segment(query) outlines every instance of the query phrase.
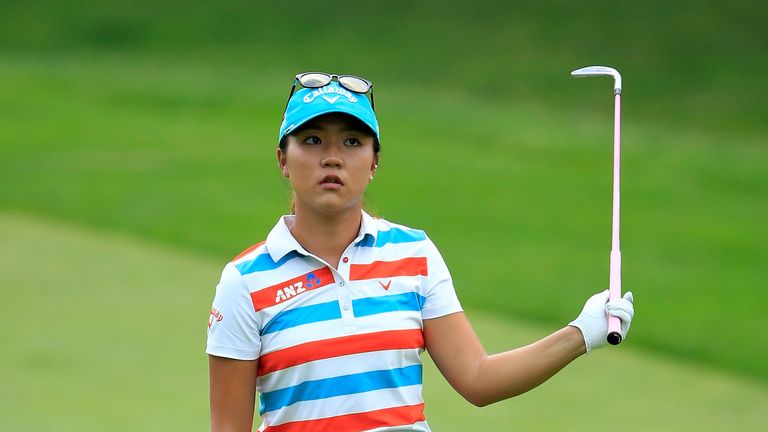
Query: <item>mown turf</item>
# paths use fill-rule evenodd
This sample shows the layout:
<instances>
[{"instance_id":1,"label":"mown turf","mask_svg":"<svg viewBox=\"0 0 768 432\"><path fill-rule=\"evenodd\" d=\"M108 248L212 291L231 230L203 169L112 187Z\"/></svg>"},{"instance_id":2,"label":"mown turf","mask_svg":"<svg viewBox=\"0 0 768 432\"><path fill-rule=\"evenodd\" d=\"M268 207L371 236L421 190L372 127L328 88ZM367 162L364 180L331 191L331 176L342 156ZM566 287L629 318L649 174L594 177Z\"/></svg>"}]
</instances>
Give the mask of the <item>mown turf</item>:
<instances>
[{"instance_id":1,"label":"mown turf","mask_svg":"<svg viewBox=\"0 0 768 432\"><path fill-rule=\"evenodd\" d=\"M116 55L54 58L10 56L0 57L0 185L0 207L38 213L108 229L134 233L223 260L262 238L287 206L288 191L277 172L274 157L275 135L288 87L274 85L282 76L263 75L256 81L248 68L209 66L192 61L176 63ZM393 84L377 94L384 144L381 169L369 192L369 208L391 220L426 229L442 250L466 305L555 326L571 320L589 294L606 287L610 244L611 124L610 82L590 90L586 80L572 82L586 93L609 87L597 108L549 107L516 100L497 102L465 92ZM716 365L761 378L768 379L768 319L759 308L768 301L765 290L755 289L763 278L768 232L758 215L768 214L765 192L767 150L758 134L734 143L727 134L659 126L634 120L632 95L626 97L624 127L622 225L625 288L636 291L638 318L632 339L635 344Z\"/></svg>"},{"instance_id":2,"label":"mown turf","mask_svg":"<svg viewBox=\"0 0 768 432\"><path fill-rule=\"evenodd\" d=\"M4 430L98 431L103 430L141 431L204 430L207 423L207 367L204 351L207 308L218 266L182 251L113 235L101 235L82 229L41 222L33 218L4 214L0 218L0 231L3 241L0 247L0 284L4 301L4 337L0 368L0 413Z\"/></svg>"},{"instance_id":3,"label":"mown turf","mask_svg":"<svg viewBox=\"0 0 768 432\"><path fill-rule=\"evenodd\" d=\"M77 0L41 1L6 0L0 4L0 51L51 55L115 53L149 55L175 62L189 57L223 70L234 65L247 69L252 79L270 81L269 72L278 72L281 89L297 71L318 69L353 72L372 77L383 91L393 84L409 83L441 92L460 90L505 103L513 99L532 105L570 104L574 100L592 103L601 100L598 90L608 84L573 84L566 72L581 65L609 63L618 66L625 75L625 95L631 95L634 115L660 123L741 134L745 131L762 131L767 104L768 83L762 78L768 71L768 57L757 55L768 48L765 25L766 3L756 0L734 0L727 3L653 0L642 2L620 2L600 0L529 2L514 4L501 0L454 1L437 0L384 2L339 0L331 8L326 4L295 0L277 2L228 1L225 7L206 2L136 0L117 4Z\"/></svg>"},{"instance_id":4,"label":"mown turf","mask_svg":"<svg viewBox=\"0 0 768 432\"><path fill-rule=\"evenodd\" d=\"M222 262L146 240L41 219L24 214L0 212L0 284L4 301L4 355L0 356L0 414L4 430L132 431L205 430L207 422L207 361L204 353L205 325L214 287ZM625 347L598 351L580 359L543 386L518 398L480 409L467 404L451 390L428 360L425 369L425 394L427 414L434 430L444 432L474 430L670 431L693 430L761 430L768 421L764 408L768 402L768 386L719 371L635 350L630 337ZM555 328L534 326L469 309L470 318L489 351L497 351L531 342Z\"/></svg>"}]
</instances>

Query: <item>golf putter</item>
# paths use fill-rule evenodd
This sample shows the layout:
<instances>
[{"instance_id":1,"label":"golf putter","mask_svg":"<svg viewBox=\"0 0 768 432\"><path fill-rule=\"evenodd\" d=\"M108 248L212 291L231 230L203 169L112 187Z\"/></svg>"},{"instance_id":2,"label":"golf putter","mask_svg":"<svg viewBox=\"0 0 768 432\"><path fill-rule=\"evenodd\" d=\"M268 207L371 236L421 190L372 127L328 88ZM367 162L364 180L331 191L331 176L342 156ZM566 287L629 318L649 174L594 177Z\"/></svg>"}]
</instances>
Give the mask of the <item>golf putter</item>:
<instances>
[{"instance_id":1,"label":"golf putter","mask_svg":"<svg viewBox=\"0 0 768 432\"><path fill-rule=\"evenodd\" d=\"M620 103L622 88L622 79L620 74L616 69L603 66L589 66L572 71L571 76L578 77L610 76L614 78L614 99L615 103L614 126L614 151L613 184L612 225L612 239L610 257L609 295L610 300L621 299L621 274L620 229ZM618 345L623 339L619 318L609 315L607 341L612 345Z\"/></svg>"}]
</instances>

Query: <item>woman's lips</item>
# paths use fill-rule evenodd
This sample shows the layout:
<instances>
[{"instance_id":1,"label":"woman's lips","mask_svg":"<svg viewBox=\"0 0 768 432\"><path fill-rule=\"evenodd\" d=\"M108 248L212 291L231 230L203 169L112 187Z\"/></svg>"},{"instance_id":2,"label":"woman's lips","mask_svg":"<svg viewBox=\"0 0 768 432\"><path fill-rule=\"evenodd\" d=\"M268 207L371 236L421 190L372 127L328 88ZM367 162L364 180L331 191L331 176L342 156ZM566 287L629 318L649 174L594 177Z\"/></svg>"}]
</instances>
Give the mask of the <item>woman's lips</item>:
<instances>
[{"instance_id":1,"label":"woman's lips","mask_svg":"<svg viewBox=\"0 0 768 432\"><path fill-rule=\"evenodd\" d=\"M320 186L325 189L333 190L337 190L341 188L344 184L338 176L334 175L327 175L320 181Z\"/></svg>"}]
</instances>

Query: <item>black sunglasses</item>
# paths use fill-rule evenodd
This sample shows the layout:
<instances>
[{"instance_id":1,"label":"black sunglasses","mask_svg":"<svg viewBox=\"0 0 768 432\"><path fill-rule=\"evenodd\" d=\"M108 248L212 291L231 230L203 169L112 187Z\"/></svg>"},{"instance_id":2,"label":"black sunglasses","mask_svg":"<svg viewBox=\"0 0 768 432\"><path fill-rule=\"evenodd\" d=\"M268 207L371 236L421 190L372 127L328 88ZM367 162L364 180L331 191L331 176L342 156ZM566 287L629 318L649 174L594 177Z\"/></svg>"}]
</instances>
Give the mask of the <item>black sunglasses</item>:
<instances>
[{"instance_id":1,"label":"black sunglasses","mask_svg":"<svg viewBox=\"0 0 768 432\"><path fill-rule=\"evenodd\" d=\"M375 111L373 93L373 83L361 77L350 75L343 75L329 74L321 72L304 72L296 75L292 88L289 95L288 102L294 94L298 83L305 88L318 88L326 86L335 79L342 87L350 91L360 94L369 94L372 109Z\"/></svg>"}]
</instances>

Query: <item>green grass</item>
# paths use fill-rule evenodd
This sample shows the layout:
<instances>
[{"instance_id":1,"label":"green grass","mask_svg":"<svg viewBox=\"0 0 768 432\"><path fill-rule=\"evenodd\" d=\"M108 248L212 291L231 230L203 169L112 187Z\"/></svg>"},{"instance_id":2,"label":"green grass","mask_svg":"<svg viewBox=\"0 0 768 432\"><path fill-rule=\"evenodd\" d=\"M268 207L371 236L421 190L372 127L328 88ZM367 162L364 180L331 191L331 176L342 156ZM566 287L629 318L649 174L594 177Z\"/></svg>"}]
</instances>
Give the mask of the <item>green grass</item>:
<instances>
[{"instance_id":1,"label":"green grass","mask_svg":"<svg viewBox=\"0 0 768 432\"><path fill-rule=\"evenodd\" d=\"M293 73L313 69L361 74L374 80L384 149L380 171L368 194L368 208L388 219L426 229L448 261L461 298L489 346L501 348L531 341L573 319L587 296L607 286L610 242L611 106L609 80L571 80L568 71L589 64L613 64L623 73L622 244L625 288L635 291L637 315L628 341L620 349L580 360L557 380L522 398L481 410L457 403L428 370L428 413L436 430L473 429L483 423L528 429L582 429L612 384L629 380L619 393L631 408L609 417L601 408L597 428L620 425L628 430L760 429L768 374L768 320L762 309L768 302L764 283L768 249L766 185L768 181L768 97L768 36L765 1L663 2L550 1L511 5L503 0L396 2L339 1L332 5L294 0L275 2L230 1L225 6L177 1L98 3L73 0L33 2L0 1L0 210L16 215L4 218L2 289L8 328L0 361L0 417L19 429L87 430L91 429L172 430L205 424L205 374L202 328L213 284L224 261L263 237L288 204L289 191L277 172L274 157L275 137ZM572 411L552 416L552 406Z\"/></svg>"},{"instance_id":2,"label":"green grass","mask_svg":"<svg viewBox=\"0 0 768 432\"><path fill-rule=\"evenodd\" d=\"M287 209L288 191L277 172L274 157L275 136L288 86L273 86L278 77L255 80L247 69L221 69L194 63L165 63L139 57L107 56L50 59L0 56L0 152L0 185L0 208L16 209L121 232L133 233L222 261L263 238L279 215ZM462 301L469 306L548 325L561 325L574 317L588 295L607 286L608 252L610 248L611 129L610 97L604 97L594 112L518 101L495 102L466 92L392 85L378 95L384 147L381 170L369 193L369 207L387 219L426 229L448 260ZM768 203L763 199L768 148L760 144L763 134L741 142L728 142L729 134L648 124L633 118L631 102L624 123L622 230L625 288L636 291L638 316L631 343L764 379L768 378L768 318L759 310L768 298L758 287L763 274L768 233L758 215L768 213Z\"/></svg>"},{"instance_id":3,"label":"green grass","mask_svg":"<svg viewBox=\"0 0 768 432\"><path fill-rule=\"evenodd\" d=\"M0 359L0 417L6 430L98 431L103 430L165 431L189 429L202 430L207 422L207 365L204 351L207 308L219 266L183 251L113 235L96 234L86 229L43 222L31 217L3 213L0 219L0 233L2 237L0 279L4 301L5 333L3 355Z\"/></svg>"},{"instance_id":4,"label":"green grass","mask_svg":"<svg viewBox=\"0 0 768 432\"><path fill-rule=\"evenodd\" d=\"M207 361L204 351L206 319L222 261L151 241L33 217L24 214L0 212L0 284L3 288L5 336L0 365L0 417L6 430L107 431L204 430L207 423ZM431 428L445 432L471 430L587 430L591 431L759 430L768 422L764 409L768 401L768 386L707 367L625 347L618 349L603 349L578 360L549 382L523 396L480 409L469 405L451 390L428 359L425 366L425 398ZM489 351L497 351L529 343L555 329L550 326L537 326L470 308L468 315Z\"/></svg>"},{"instance_id":5,"label":"green grass","mask_svg":"<svg viewBox=\"0 0 768 432\"><path fill-rule=\"evenodd\" d=\"M354 72L373 78L385 98L389 86L407 83L441 91L465 91L502 103L514 100L530 104L596 106L608 84L598 81L574 83L567 72L589 63L618 65L624 75L627 107L635 118L737 134L762 131L768 106L767 59L754 53L766 52L765 3L757 0L736 0L725 3L681 1L611 2L602 0L527 2L513 6L502 0L454 1L397 1L383 2L340 0L333 6L298 0L278 2L229 1L225 7L171 0L160 3L141 0L117 4L72 0L33 2L6 0L0 5L0 51L46 56L89 55L116 53L132 57L150 55L161 61L177 62L192 59L225 74L233 67L246 71L253 80L271 80L283 89L296 71L314 69Z\"/></svg>"}]
</instances>

